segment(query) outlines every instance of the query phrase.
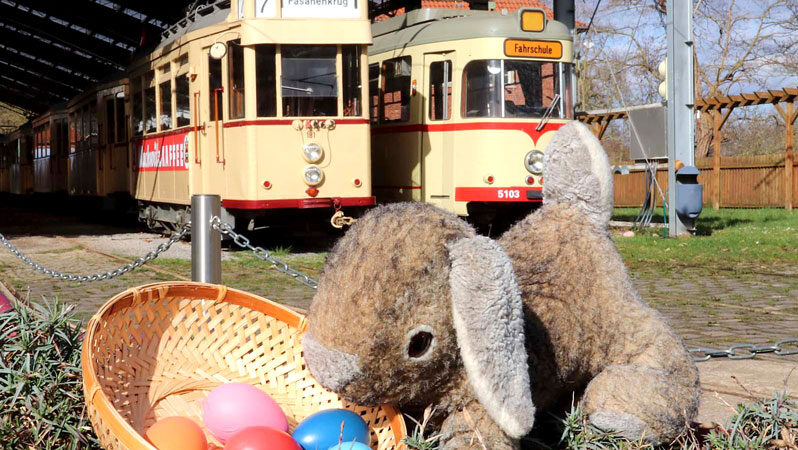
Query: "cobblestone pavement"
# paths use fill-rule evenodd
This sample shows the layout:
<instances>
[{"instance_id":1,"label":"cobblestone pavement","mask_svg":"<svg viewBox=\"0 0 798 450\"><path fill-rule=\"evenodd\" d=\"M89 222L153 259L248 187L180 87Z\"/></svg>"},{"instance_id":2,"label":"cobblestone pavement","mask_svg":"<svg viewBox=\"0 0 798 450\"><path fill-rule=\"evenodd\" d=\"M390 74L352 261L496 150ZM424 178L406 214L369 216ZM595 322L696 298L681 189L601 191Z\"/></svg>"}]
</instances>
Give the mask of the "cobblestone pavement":
<instances>
[{"instance_id":1,"label":"cobblestone pavement","mask_svg":"<svg viewBox=\"0 0 798 450\"><path fill-rule=\"evenodd\" d=\"M662 275L651 269L632 270L632 276L641 295L651 306L662 312L690 347L703 347L726 348L731 344L748 343L759 345L769 344L784 339L798 339L798 268L791 266L751 266L738 268L732 271L710 271L699 268L674 268ZM795 354L787 358L798 361ZM798 350L797 345L790 350Z\"/></svg>"}]
</instances>

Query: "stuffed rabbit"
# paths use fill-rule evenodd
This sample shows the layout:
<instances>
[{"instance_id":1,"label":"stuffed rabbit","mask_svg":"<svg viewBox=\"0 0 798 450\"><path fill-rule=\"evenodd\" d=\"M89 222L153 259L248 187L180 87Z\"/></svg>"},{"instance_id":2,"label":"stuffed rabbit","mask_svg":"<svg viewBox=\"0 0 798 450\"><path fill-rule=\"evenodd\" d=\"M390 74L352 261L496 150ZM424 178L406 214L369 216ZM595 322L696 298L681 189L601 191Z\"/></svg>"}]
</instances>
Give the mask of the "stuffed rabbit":
<instances>
[{"instance_id":1,"label":"stuffed rabbit","mask_svg":"<svg viewBox=\"0 0 798 450\"><path fill-rule=\"evenodd\" d=\"M700 391L696 367L684 345L659 314L642 302L606 229L612 208L612 182L608 160L597 139L579 122L564 125L548 146L545 159L544 206L508 230L498 241L477 235L465 221L434 207L421 204L396 204L375 208L356 223L331 251L310 310L308 330L302 342L310 373L323 385L358 404L390 403L405 408L435 405L440 415L441 443L444 449L468 448L517 449L521 438L532 429L536 412L554 408L576 395L594 425L630 438L656 443L667 442L679 434L696 414Z\"/></svg>"}]
</instances>

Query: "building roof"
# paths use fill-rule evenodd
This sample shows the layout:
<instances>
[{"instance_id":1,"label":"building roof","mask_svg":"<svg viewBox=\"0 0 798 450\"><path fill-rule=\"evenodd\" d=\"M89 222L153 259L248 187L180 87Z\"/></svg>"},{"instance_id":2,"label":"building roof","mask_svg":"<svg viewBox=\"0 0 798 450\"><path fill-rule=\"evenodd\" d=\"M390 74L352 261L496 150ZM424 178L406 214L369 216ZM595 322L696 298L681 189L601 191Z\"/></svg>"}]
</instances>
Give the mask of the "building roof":
<instances>
[{"instance_id":1,"label":"building roof","mask_svg":"<svg viewBox=\"0 0 798 450\"><path fill-rule=\"evenodd\" d=\"M548 19L554 19L553 10L545 5L544 3L538 0L494 0L495 5L494 9L500 11L506 8L509 13L515 11L521 8L539 8L544 10ZM460 9L467 10L472 9L470 3L466 1L454 0L421 0L421 8L450 9ZM378 16L374 18L374 22L382 21L400 15L405 14L406 8L402 7L395 10Z\"/></svg>"}]
</instances>

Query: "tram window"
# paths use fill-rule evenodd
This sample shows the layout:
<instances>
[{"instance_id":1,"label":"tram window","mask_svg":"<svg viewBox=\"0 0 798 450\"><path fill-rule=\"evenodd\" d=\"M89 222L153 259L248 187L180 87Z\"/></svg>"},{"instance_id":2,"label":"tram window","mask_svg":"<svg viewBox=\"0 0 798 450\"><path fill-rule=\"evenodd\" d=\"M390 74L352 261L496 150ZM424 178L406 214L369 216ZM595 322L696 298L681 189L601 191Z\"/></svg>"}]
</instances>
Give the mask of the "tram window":
<instances>
[{"instance_id":1,"label":"tram window","mask_svg":"<svg viewBox=\"0 0 798 450\"><path fill-rule=\"evenodd\" d=\"M145 132L150 133L157 131L156 102L155 87L152 83L153 77L153 73L151 72L144 77L144 106L145 128Z\"/></svg>"},{"instance_id":2,"label":"tram window","mask_svg":"<svg viewBox=\"0 0 798 450\"><path fill-rule=\"evenodd\" d=\"M212 120L221 119L222 113L221 109L222 105L222 63L221 59L214 59L209 56L208 62L209 66L209 82L210 96L208 94L210 118Z\"/></svg>"},{"instance_id":3,"label":"tram window","mask_svg":"<svg viewBox=\"0 0 798 450\"><path fill-rule=\"evenodd\" d=\"M127 137L126 135L125 106L124 98L117 97L115 106L116 108L116 142L125 142Z\"/></svg>"},{"instance_id":4,"label":"tram window","mask_svg":"<svg viewBox=\"0 0 798 450\"><path fill-rule=\"evenodd\" d=\"M69 114L69 119L68 123L69 129L69 134L68 138L69 142L69 152L70 154L75 152L77 139L76 134L77 127L76 122L77 118L75 112Z\"/></svg>"},{"instance_id":5,"label":"tram window","mask_svg":"<svg viewBox=\"0 0 798 450\"><path fill-rule=\"evenodd\" d=\"M91 133L90 125L90 117L89 108L86 104L81 111L81 122L82 126L81 133L81 140L82 146L81 150L88 150L90 133Z\"/></svg>"},{"instance_id":6,"label":"tram window","mask_svg":"<svg viewBox=\"0 0 798 450\"><path fill-rule=\"evenodd\" d=\"M107 127L105 143L111 143L116 142L116 138L115 134L116 130L114 117L115 111L114 100L115 99L111 98L106 100L106 121Z\"/></svg>"},{"instance_id":7,"label":"tram window","mask_svg":"<svg viewBox=\"0 0 798 450\"><path fill-rule=\"evenodd\" d=\"M465 117L543 117L559 88L556 64L533 61L499 60L478 60L469 62L464 69L465 94L463 98L463 110ZM552 112L553 117L559 117L559 104L556 104Z\"/></svg>"},{"instance_id":8,"label":"tram window","mask_svg":"<svg viewBox=\"0 0 798 450\"><path fill-rule=\"evenodd\" d=\"M505 97L506 115L512 117L531 117L542 116L550 105L559 88L558 78L556 68L556 63L544 63L525 61L506 61L504 71L506 79L505 84ZM556 104L552 112L552 117L559 117L559 104Z\"/></svg>"},{"instance_id":9,"label":"tram window","mask_svg":"<svg viewBox=\"0 0 798 450\"><path fill-rule=\"evenodd\" d=\"M228 73L229 79L228 83L229 89L229 115L231 119L237 119L245 117L244 90L244 61L243 48L238 41L230 41L228 47L229 51L228 58Z\"/></svg>"},{"instance_id":10,"label":"tram window","mask_svg":"<svg viewBox=\"0 0 798 450\"><path fill-rule=\"evenodd\" d=\"M361 49L361 45L342 45L342 65L343 69L342 80L342 85L344 110L343 116L362 116L361 91L362 92L360 63Z\"/></svg>"},{"instance_id":11,"label":"tram window","mask_svg":"<svg viewBox=\"0 0 798 450\"><path fill-rule=\"evenodd\" d=\"M91 103L88 108L88 112L90 127L88 135L89 140L88 143L91 149L96 148L98 141L98 125L96 109L96 103Z\"/></svg>"},{"instance_id":12,"label":"tram window","mask_svg":"<svg viewBox=\"0 0 798 450\"><path fill-rule=\"evenodd\" d=\"M283 102L283 116L332 116L337 115L337 98L338 92L336 70L336 57L337 51L336 46L282 45L281 50L281 57L282 71L281 83Z\"/></svg>"},{"instance_id":13,"label":"tram window","mask_svg":"<svg viewBox=\"0 0 798 450\"><path fill-rule=\"evenodd\" d=\"M408 121L410 117L411 73L411 57L408 56L384 61L382 67L382 74L384 78L382 94L381 117L381 122L395 122Z\"/></svg>"},{"instance_id":14,"label":"tram window","mask_svg":"<svg viewBox=\"0 0 798 450\"><path fill-rule=\"evenodd\" d=\"M255 45L256 65L256 80L257 114L258 117L272 117L276 116L276 78L275 45Z\"/></svg>"},{"instance_id":15,"label":"tram window","mask_svg":"<svg viewBox=\"0 0 798 450\"><path fill-rule=\"evenodd\" d=\"M190 91L188 74L179 76L175 79L176 85L176 108L177 118L176 116L177 127L182 127L190 124Z\"/></svg>"},{"instance_id":16,"label":"tram window","mask_svg":"<svg viewBox=\"0 0 798 450\"><path fill-rule=\"evenodd\" d=\"M171 79L159 84L160 94L160 122L161 130L170 130L172 127L171 104L172 106L171 83Z\"/></svg>"},{"instance_id":17,"label":"tram window","mask_svg":"<svg viewBox=\"0 0 798 450\"><path fill-rule=\"evenodd\" d=\"M451 118L452 96L452 64L450 60L433 62L430 65L429 108L429 116L430 120L445 120Z\"/></svg>"},{"instance_id":18,"label":"tram window","mask_svg":"<svg viewBox=\"0 0 798 450\"><path fill-rule=\"evenodd\" d=\"M379 63L369 64L369 86L370 108L370 119L372 124L376 124L378 122L379 114L379 77L380 79L379 70Z\"/></svg>"},{"instance_id":19,"label":"tram window","mask_svg":"<svg viewBox=\"0 0 798 450\"><path fill-rule=\"evenodd\" d=\"M141 79L137 77L132 80L132 116L133 114L132 127L133 135L137 136L143 133L144 126L142 110Z\"/></svg>"},{"instance_id":20,"label":"tram window","mask_svg":"<svg viewBox=\"0 0 798 450\"><path fill-rule=\"evenodd\" d=\"M574 66L573 64L565 63L559 63L562 70L562 79L564 86L562 86L561 94L563 107L565 111L561 113L560 117L573 119L574 115L574 109L573 105L574 103L572 87L571 83Z\"/></svg>"}]
</instances>

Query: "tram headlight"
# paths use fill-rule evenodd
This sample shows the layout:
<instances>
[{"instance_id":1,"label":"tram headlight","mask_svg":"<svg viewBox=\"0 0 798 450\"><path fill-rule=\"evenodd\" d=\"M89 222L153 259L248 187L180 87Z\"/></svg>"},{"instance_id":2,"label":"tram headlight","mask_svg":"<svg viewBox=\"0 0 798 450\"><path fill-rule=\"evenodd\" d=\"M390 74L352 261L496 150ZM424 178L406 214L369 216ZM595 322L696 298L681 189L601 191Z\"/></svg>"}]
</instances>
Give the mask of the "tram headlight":
<instances>
[{"instance_id":1,"label":"tram headlight","mask_svg":"<svg viewBox=\"0 0 798 450\"><path fill-rule=\"evenodd\" d=\"M321 146L315 143L308 143L303 148L303 155L306 160L310 163L315 163L319 162L322 158L323 154L323 150Z\"/></svg>"},{"instance_id":2,"label":"tram headlight","mask_svg":"<svg viewBox=\"0 0 798 450\"><path fill-rule=\"evenodd\" d=\"M543 162L544 156L543 152L537 150L533 150L528 152L525 158L525 165L528 171L531 173L538 175L542 174L543 170Z\"/></svg>"},{"instance_id":3,"label":"tram headlight","mask_svg":"<svg viewBox=\"0 0 798 450\"><path fill-rule=\"evenodd\" d=\"M323 179L323 171L319 168L315 166L310 166L305 169L304 174L305 183L311 186L315 186L321 183Z\"/></svg>"}]
</instances>

